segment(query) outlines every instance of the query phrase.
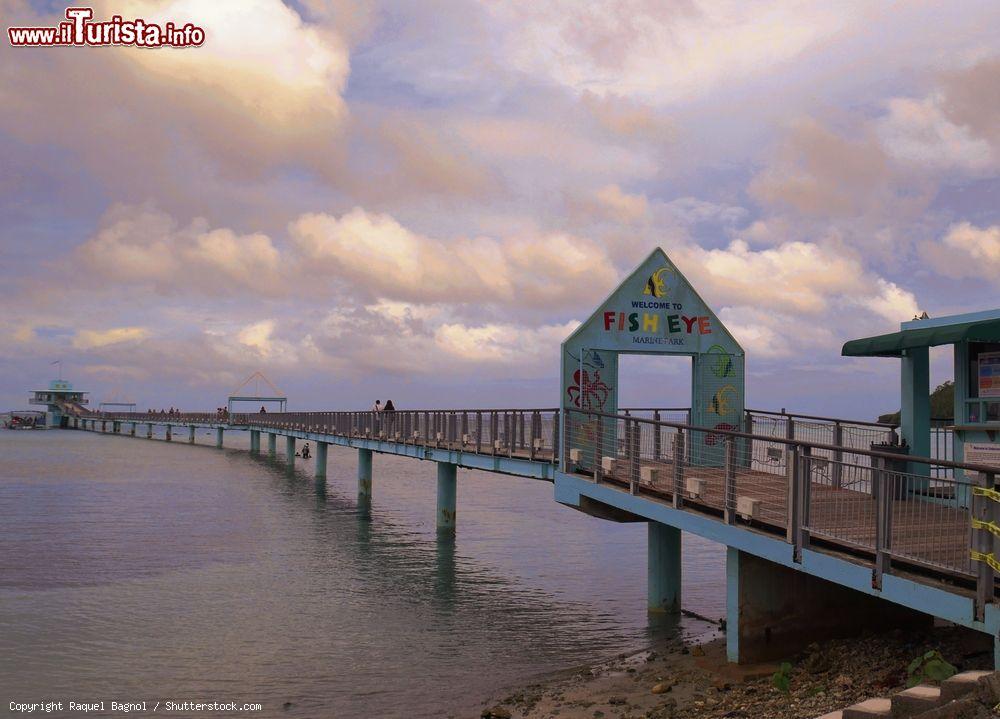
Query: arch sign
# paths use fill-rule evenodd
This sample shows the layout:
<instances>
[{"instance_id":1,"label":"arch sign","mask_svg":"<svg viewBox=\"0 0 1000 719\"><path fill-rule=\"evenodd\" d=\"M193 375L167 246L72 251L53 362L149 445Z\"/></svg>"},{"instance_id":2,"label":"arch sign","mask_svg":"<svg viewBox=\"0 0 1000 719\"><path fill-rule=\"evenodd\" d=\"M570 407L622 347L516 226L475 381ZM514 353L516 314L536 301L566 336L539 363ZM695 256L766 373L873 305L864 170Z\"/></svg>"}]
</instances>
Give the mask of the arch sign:
<instances>
[{"instance_id":1,"label":"arch sign","mask_svg":"<svg viewBox=\"0 0 1000 719\"><path fill-rule=\"evenodd\" d=\"M561 406L564 410L616 414L618 410L618 356L624 353L657 355L666 354L692 357L691 424L703 427L738 430L743 424L745 393L743 349L663 250L658 248L562 343ZM709 433L697 433L705 444L711 444L714 436ZM571 436L565 447L578 446L580 436Z\"/></svg>"}]
</instances>

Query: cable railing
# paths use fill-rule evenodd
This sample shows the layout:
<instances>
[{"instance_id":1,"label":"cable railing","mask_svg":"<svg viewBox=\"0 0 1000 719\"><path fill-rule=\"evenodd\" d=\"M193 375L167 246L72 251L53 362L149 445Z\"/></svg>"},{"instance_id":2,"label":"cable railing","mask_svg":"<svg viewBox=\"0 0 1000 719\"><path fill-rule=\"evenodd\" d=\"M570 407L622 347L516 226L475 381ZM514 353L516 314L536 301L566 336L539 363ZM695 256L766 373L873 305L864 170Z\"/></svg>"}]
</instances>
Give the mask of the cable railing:
<instances>
[{"instance_id":1,"label":"cable railing","mask_svg":"<svg viewBox=\"0 0 1000 719\"><path fill-rule=\"evenodd\" d=\"M655 497L674 506L713 514L727 524L743 524L783 536L797 555L814 542L844 550L866 559L872 567L874 585L880 587L883 575L897 565L911 571L928 571L975 584L980 599L978 610L993 598L994 568L1000 569L993 547L994 532L1000 532L1000 494L994 490L996 468L941 459L906 456L887 446L880 449L838 446L803 438L699 427L673 422L595 412L571 411L565 413L564 471L591 476L597 482L611 483L630 493ZM934 472L935 467L951 470L950 478Z\"/></svg>"}]
</instances>

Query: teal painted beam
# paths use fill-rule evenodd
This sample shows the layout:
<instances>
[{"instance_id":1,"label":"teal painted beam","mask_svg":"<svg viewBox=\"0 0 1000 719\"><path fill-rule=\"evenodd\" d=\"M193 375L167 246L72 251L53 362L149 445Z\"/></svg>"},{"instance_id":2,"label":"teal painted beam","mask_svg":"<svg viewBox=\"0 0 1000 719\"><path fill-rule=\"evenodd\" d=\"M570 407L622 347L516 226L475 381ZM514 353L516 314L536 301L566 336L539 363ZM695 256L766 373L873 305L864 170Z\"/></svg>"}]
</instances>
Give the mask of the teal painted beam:
<instances>
[{"instance_id":1,"label":"teal painted beam","mask_svg":"<svg viewBox=\"0 0 1000 719\"><path fill-rule=\"evenodd\" d=\"M456 530L457 465L438 461L437 465L437 532L445 534L454 534Z\"/></svg>"},{"instance_id":2,"label":"teal painted beam","mask_svg":"<svg viewBox=\"0 0 1000 719\"><path fill-rule=\"evenodd\" d=\"M910 445L910 455L925 457L930 456L930 398L929 351L927 347L906 349L901 361L901 423L900 430L902 438Z\"/></svg>"},{"instance_id":3,"label":"teal painted beam","mask_svg":"<svg viewBox=\"0 0 1000 719\"><path fill-rule=\"evenodd\" d=\"M679 613L681 608L682 567L681 568L682 544L681 531L676 527L652 521L647 524L647 587L648 609L655 612Z\"/></svg>"}]
</instances>

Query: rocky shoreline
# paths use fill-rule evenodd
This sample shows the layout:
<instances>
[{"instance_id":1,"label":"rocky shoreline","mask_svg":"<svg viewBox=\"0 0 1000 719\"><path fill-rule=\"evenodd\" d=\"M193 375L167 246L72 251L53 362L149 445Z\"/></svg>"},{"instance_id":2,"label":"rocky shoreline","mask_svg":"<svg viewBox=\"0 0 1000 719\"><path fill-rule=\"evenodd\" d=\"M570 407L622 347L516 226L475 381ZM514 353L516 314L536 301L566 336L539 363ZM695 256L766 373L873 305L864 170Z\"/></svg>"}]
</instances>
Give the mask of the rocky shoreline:
<instances>
[{"instance_id":1,"label":"rocky shoreline","mask_svg":"<svg viewBox=\"0 0 1000 719\"><path fill-rule=\"evenodd\" d=\"M489 719L811 719L862 700L904 689L909 678L908 667L914 659L934 650L959 671L992 668L993 652L989 637L957 627L939 626L925 632L899 631L814 644L783 668L775 663L736 668L725 661L725 639L717 639L701 644L672 639L633 654L625 654L595 665L568 670L485 701L480 716Z\"/></svg>"}]
</instances>

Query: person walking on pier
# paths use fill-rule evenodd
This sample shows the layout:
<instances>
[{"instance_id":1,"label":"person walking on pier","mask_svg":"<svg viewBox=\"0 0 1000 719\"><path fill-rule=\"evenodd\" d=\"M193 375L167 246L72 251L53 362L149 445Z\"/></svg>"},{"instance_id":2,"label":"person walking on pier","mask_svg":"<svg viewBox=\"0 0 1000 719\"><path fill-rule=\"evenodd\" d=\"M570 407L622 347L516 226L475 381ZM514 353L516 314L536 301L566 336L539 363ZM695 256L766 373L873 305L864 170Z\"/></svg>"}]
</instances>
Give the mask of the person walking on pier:
<instances>
[{"instance_id":1,"label":"person walking on pier","mask_svg":"<svg viewBox=\"0 0 1000 719\"><path fill-rule=\"evenodd\" d=\"M266 409L265 406L262 405L259 411L259 414L264 414L266 413Z\"/></svg>"}]
</instances>

